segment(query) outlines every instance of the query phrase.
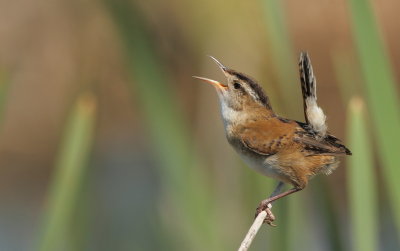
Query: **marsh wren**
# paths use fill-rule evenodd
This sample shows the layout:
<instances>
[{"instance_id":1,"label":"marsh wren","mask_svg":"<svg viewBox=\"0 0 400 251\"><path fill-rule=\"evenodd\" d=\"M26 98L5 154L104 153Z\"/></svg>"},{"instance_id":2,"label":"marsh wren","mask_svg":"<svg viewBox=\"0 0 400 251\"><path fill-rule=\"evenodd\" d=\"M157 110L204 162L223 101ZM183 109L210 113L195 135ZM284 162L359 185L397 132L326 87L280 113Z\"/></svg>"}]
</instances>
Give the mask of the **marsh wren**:
<instances>
[{"instance_id":1,"label":"marsh wren","mask_svg":"<svg viewBox=\"0 0 400 251\"><path fill-rule=\"evenodd\" d=\"M305 123L280 117L274 113L268 97L258 83L247 75L226 67L215 58L211 57L222 71L227 79L227 85L211 79L194 76L196 78L211 84L215 87L219 98L226 136L228 141L245 162L252 168L264 175L279 180L278 186L269 198L262 200L256 210L256 217L263 209L269 212L265 221L270 225L275 218L270 211L271 203L281 198L305 188L310 178L320 173L329 174L338 166L339 162L337 157L341 155L351 155L350 151L334 136L327 132L326 117L321 108L317 105L316 81L308 54L304 52L300 55L299 67L305 119ZM280 193L280 189L285 182L294 186L290 190Z\"/></svg>"}]
</instances>

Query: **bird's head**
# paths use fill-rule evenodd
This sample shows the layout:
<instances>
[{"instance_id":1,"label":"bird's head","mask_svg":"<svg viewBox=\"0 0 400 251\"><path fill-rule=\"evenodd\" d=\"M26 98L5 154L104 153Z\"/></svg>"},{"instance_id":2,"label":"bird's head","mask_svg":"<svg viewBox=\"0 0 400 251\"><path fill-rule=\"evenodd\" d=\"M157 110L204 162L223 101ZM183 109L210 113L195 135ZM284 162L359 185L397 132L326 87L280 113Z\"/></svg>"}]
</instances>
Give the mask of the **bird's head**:
<instances>
[{"instance_id":1,"label":"bird's head","mask_svg":"<svg viewBox=\"0 0 400 251\"><path fill-rule=\"evenodd\" d=\"M207 78L194 76L196 78L204 81L214 86L218 94L221 105L222 114L224 118L230 120L233 113L244 112L248 113L252 111L256 111L260 110L255 108L265 109L272 111L270 103L268 98L259 84L252 78L242 73L226 67L215 58L210 56L222 71L227 79L227 84L223 84L215 80Z\"/></svg>"}]
</instances>

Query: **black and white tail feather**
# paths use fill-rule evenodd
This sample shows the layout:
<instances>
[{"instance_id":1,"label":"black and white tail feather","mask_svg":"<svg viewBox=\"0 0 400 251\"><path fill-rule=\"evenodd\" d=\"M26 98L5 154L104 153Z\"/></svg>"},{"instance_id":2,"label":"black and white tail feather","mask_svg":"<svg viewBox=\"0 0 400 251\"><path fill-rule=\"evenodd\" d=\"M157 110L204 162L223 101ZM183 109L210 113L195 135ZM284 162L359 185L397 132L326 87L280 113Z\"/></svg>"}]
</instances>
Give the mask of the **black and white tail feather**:
<instances>
[{"instance_id":1,"label":"black and white tail feather","mask_svg":"<svg viewBox=\"0 0 400 251\"><path fill-rule=\"evenodd\" d=\"M310 59L307 52L302 52L300 55L299 65L301 85L303 97L304 112L306 123L310 125L315 132L322 138L326 136L327 132L326 116L321 108L317 105L316 83L316 79L314 75Z\"/></svg>"}]
</instances>

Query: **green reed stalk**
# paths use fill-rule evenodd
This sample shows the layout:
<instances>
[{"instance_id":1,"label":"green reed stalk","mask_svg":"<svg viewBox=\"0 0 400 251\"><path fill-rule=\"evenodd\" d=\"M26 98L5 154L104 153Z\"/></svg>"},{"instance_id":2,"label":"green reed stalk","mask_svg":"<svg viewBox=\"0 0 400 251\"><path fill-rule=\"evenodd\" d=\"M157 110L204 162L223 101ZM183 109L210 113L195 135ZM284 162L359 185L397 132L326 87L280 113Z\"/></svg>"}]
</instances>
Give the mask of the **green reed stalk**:
<instances>
[{"instance_id":1,"label":"green reed stalk","mask_svg":"<svg viewBox=\"0 0 400 251\"><path fill-rule=\"evenodd\" d=\"M352 150L353 156L349 157L348 162L349 164L347 169L349 194L349 203L351 215L351 238L353 250L373 251L378 249L378 236L377 191L376 176L374 166L372 143L367 128L368 123L365 117L365 112L363 102L359 97L351 99L350 103L348 116L349 120L347 133L349 142L349 148Z\"/></svg>"},{"instance_id":2,"label":"green reed stalk","mask_svg":"<svg viewBox=\"0 0 400 251\"><path fill-rule=\"evenodd\" d=\"M383 165L383 173L387 190L398 231L400 231L400 190L398 187L398 179L400 176L400 158L398 157L400 146L400 106L397 89L389 59L383 43L379 33L378 26L372 11L370 1L366 0L350 0L349 4L355 41L358 52L365 81L365 88L367 93L368 109L371 115L371 120L373 124L376 138L377 148L380 160Z\"/></svg>"},{"instance_id":3,"label":"green reed stalk","mask_svg":"<svg viewBox=\"0 0 400 251\"><path fill-rule=\"evenodd\" d=\"M96 104L94 97L90 94L85 94L80 96L71 113L66 125L61 144L60 150L49 190L48 204L45 216L43 237L42 235L39 250L43 251L64 250L68 250L69 245L68 230L72 214L78 200L79 191L82 186L82 179L86 169L91 147L95 122Z\"/></svg>"},{"instance_id":4,"label":"green reed stalk","mask_svg":"<svg viewBox=\"0 0 400 251\"><path fill-rule=\"evenodd\" d=\"M204 167L200 157L194 153L195 149L190 141L187 127L175 98L171 91L171 86L168 81L169 77L161 61L156 52L156 48L146 29L143 20L135 6L123 1L105 1L106 5L113 17L124 46L127 64L132 78L132 89L141 106L148 130L152 138L155 156L160 162L160 176L163 184L161 197L165 199L160 209L165 215L172 214L174 218L180 219L163 226L170 229L167 234L171 235L187 248L192 247L200 249L217 250L221 243L217 244L218 238L215 231L212 208L210 201L212 197L208 183L205 178ZM180 229L177 233L174 229Z\"/></svg>"}]
</instances>

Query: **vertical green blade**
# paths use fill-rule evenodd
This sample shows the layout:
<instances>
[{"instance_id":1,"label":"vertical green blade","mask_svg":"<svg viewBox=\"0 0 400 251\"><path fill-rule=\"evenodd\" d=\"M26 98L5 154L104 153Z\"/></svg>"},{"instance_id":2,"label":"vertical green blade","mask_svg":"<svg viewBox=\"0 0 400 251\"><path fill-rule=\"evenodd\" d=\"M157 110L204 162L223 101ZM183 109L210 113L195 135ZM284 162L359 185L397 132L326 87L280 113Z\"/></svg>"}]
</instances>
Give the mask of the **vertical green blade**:
<instances>
[{"instance_id":1,"label":"vertical green blade","mask_svg":"<svg viewBox=\"0 0 400 251\"><path fill-rule=\"evenodd\" d=\"M161 213L169 217L164 217L165 228L168 235L172 235L184 249L196 247L200 249L217 250L218 237L215 233L216 229L211 203L212 195L209 191L209 185L206 180L200 157L196 156L194 149L190 142L188 130L175 98L169 87L168 81L169 77L163 66L161 59L157 56L156 48L144 24L137 7L125 1L116 1L104 0L105 4L112 16L118 29L125 50L127 63L131 76L131 88L136 92L134 96L141 106L148 130L152 138L152 144L155 156L160 162L160 177L162 184L162 193L160 197L164 199ZM221 243L218 244L221 249Z\"/></svg>"},{"instance_id":2,"label":"vertical green blade","mask_svg":"<svg viewBox=\"0 0 400 251\"><path fill-rule=\"evenodd\" d=\"M288 116L288 117L300 119L301 113L301 109L297 109L300 102L301 95L300 88L297 77L298 75L296 67L297 64L293 57L294 53L293 52L291 41L285 20L284 11L281 0L262 0L263 9L265 14L264 16L267 29L266 29L271 48L272 57L268 60L274 61L275 68L279 81L280 94L284 102L284 111Z\"/></svg>"},{"instance_id":3,"label":"vertical green blade","mask_svg":"<svg viewBox=\"0 0 400 251\"><path fill-rule=\"evenodd\" d=\"M400 177L400 159L398 155L400 147L400 108L398 95L398 91L395 87L395 80L387 54L378 31L377 25L371 9L370 1L366 0L351 0L349 3L355 40L363 72L365 80L365 86L367 93L368 106L374 126L378 152L383 168L388 194L397 226L397 230L400 231L400 189L398 189L398 177Z\"/></svg>"},{"instance_id":4,"label":"vertical green blade","mask_svg":"<svg viewBox=\"0 0 400 251\"><path fill-rule=\"evenodd\" d=\"M90 151L92 140L95 117L96 105L94 97L88 93L80 97L74 107L67 122L67 126L64 133L58 158L54 172L54 176L49 190L48 209L45 215L44 230L39 250L43 251L64 250L68 250L68 228L71 218L72 212L76 206L78 196L87 161Z\"/></svg>"},{"instance_id":5,"label":"vertical green blade","mask_svg":"<svg viewBox=\"0 0 400 251\"><path fill-rule=\"evenodd\" d=\"M371 141L366 126L368 123L363 113L365 113L362 100L358 97L351 99L348 116L349 118L348 132L349 146L353 154L348 160L349 165L347 169L351 218L351 225L353 250L373 251L378 250L378 246L377 201L377 187L376 183L373 163Z\"/></svg>"}]
</instances>

